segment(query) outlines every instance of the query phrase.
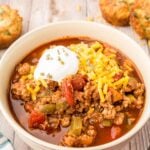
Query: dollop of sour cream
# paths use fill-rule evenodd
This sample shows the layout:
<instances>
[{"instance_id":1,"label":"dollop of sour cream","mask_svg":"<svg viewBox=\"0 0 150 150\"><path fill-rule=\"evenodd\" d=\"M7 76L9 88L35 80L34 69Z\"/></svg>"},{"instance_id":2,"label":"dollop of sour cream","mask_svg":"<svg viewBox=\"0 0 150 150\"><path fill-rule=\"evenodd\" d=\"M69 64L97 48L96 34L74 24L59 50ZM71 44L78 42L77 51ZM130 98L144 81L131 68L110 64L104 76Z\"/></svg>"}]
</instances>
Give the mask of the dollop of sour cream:
<instances>
[{"instance_id":1,"label":"dollop of sour cream","mask_svg":"<svg viewBox=\"0 0 150 150\"><path fill-rule=\"evenodd\" d=\"M64 78L69 75L76 74L78 70L79 66L79 61L77 57L76 53L67 48L63 46L56 46L56 47L45 50L40 59L35 69L34 75L34 79L38 80L39 79L49 79L49 78L55 81L57 81L59 82Z\"/></svg>"}]
</instances>

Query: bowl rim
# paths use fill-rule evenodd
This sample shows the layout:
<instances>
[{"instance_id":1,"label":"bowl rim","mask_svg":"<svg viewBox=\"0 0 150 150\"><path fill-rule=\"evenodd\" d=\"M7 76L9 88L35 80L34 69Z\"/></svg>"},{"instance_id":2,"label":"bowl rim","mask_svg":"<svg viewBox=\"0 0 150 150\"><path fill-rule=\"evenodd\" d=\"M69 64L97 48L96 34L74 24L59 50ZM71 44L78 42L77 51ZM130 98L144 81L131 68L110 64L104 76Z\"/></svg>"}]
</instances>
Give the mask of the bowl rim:
<instances>
[{"instance_id":1,"label":"bowl rim","mask_svg":"<svg viewBox=\"0 0 150 150\"><path fill-rule=\"evenodd\" d=\"M36 137L27 131L17 123L17 121L8 115L1 103L1 99L0 101L0 109L2 113L6 119L13 128L19 135L19 133L22 135L27 139L31 140L32 142L41 145L39 146L44 146L48 148L66 150L66 149L69 150L94 150L110 148L111 147L116 146L121 143L128 140L129 139L140 130L149 118L150 114L150 110L148 113L148 116L146 117L145 118L140 125L141 126L136 126L137 124L129 131L125 134L119 138L110 142L101 145L95 146L81 148L71 147L66 147L53 144L45 141ZM139 53L143 53L143 57L144 55L146 59L150 59L148 57L139 45L131 38L122 32L118 30L111 26L100 23L85 21L78 20L75 20L71 21L67 21L55 22L44 25L34 29L30 31L23 35L10 46L7 50L2 57L0 61L0 70L1 70L3 63L2 63L5 58L6 56L7 58L8 53L12 51L13 47L19 43L21 41L25 39L32 34L33 34L44 28L48 28L57 25L66 24L64 25L75 24L93 24L93 25L105 28L110 28L108 29L113 30L122 36L123 39L126 39L136 46L141 52ZM141 120L137 121L140 122L140 121ZM150 65L150 62L149 63Z\"/></svg>"}]
</instances>

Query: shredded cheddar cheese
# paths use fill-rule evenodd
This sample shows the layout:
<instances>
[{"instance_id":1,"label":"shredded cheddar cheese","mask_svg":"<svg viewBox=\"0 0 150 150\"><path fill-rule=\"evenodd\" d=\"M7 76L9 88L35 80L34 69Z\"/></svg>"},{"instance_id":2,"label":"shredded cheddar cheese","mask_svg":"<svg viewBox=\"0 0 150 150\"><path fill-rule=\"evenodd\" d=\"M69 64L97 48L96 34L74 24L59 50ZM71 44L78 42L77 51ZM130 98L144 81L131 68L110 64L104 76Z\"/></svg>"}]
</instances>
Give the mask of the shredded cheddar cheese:
<instances>
[{"instance_id":1,"label":"shredded cheddar cheese","mask_svg":"<svg viewBox=\"0 0 150 150\"><path fill-rule=\"evenodd\" d=\"M94 82L97 86L99 93L101 102L105 102L105 95L107 94L108 90L109 87L113 87L115 89L123 86L124 88L128 83L128 78L129 80L128 73L129 72L124 73L122 78L117 81L114 81L114 76L119 73L123 73L123 71L120 67L116 59L116 52L111 49L107 48L107 52L106 50L100 42L96 42L88 46L89 45L84 43L76 44L72 44L69 48L77 53L80 61L79 72L79 73L84 74L86 74L89 78L90 79L94 81ZM127 66L125 66L130 72L132 69L129 64L124 64ZM104 52L105 50L105 54Z\"/></svg>"},{"instance_id":2,"label":"shredded cheddar cheese","mask_svg":"<svg viewBox=\"0 0 150 150\"><path fill-rule=\"evenodd\" d=\"M47 88L48 87L46 81L43 79L39 79L39 80L43 86L43 87Z\"/></svg>"},{"instance_id":3,"label":"shredded cheddar cheese","mask_svg":"<svg viewBox=\"0 0 150 150\"><path fill-rule=\"evenodd\" d=\"M36 100L36 96L37 94L40 90L40 84L41 83L37 82L35 88L32 88L28 83L26 86L27 90L31 93L31 97L34 102Z\"/></svg>"}]
</instances>

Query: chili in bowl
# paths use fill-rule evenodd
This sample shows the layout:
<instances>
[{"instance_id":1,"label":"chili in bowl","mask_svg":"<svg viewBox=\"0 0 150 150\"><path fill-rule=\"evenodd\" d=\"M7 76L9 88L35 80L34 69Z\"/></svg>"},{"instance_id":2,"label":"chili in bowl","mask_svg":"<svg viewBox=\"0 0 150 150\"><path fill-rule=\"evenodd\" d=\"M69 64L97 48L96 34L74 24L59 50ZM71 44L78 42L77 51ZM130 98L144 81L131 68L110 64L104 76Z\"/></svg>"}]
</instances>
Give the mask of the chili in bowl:
<instances>
[{"instance_id":1,"label":"chili in bowl","mask_svg":"<svg viewBox=\"0 0 150 150\"><path fill-rule=\"evenodd\" d=\"M1 101L1 108L7 120L11 123L15 130L23 136L23 138L31 147L36 148L40 147L46 149L50 148L59 149L83 149L102 149L114 146L128 139L141 128L148 118L149 113L148 106L149 102L147 92L150 90L147 72L150 65L149 60L136 43L126 36L110 27L94 23L80 22L68 22L52 24L36 30L29 33L12 45L2 59L0 66L0 71L4 71L4 65L6 69L5 73L0 75L0 79L4 78L0 87L3 93L0 93ZM15 56L14 51L16 51L16 58L6 65L7 60ZM104 31L109 32L111 37L115 34L114 40L106 35L104 35ZM30 45L31 39L36 36L38 38ZM116 41L121 39L125 39L119 45ZM68 33L64 32L65 26L68 26ZM51 32L56 28L58 33ZM43 39L38 42L42 35ZM77 27L75 32L73 26ZM93 32L88 31L92 28ZM142 65L139 61L143 63Z\"/></svg>"}]
</instances>

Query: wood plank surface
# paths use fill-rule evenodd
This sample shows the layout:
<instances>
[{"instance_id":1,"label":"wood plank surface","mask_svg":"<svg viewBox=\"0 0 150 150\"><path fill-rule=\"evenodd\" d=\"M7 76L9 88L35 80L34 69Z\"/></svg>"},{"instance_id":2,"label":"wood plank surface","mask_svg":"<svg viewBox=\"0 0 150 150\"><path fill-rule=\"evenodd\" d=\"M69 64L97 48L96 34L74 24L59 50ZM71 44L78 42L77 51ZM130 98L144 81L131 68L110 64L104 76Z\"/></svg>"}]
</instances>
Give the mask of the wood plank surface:
<instances>
[{"instance_id":1,"label":"wood plank surface","mask_svg":"<svg viewBox=\"0 0 150 150\"><path fill-rule=\"evenodd\" d=\"M23 18L23 34L37 27L47 24L47 23L60 21L67 20L83 20L94 21L99 23L103 23L109 25L103 18L100 11L99 6L99 0L0 0L0 4L7 4L16 9L18 9L20 14ZM126 146L121 149L123 150L147 150L149 145L150 145L150 119L143 128L130 140ZM9 138L12 143L13 143L15 150L31 150L19 137L14 131L11 127L6 121L4 117L0 114L0 131L2 131L5 136ZM141 40L137 34L130 28L132 27L114 27L120 30L135 40L143 49L148 56L150 53L150 51L147 45L147 41L145 40ZM6 50L1 50L0 53L0 57L2 56L5 51Z\"/></svg>"}]
</instances>

